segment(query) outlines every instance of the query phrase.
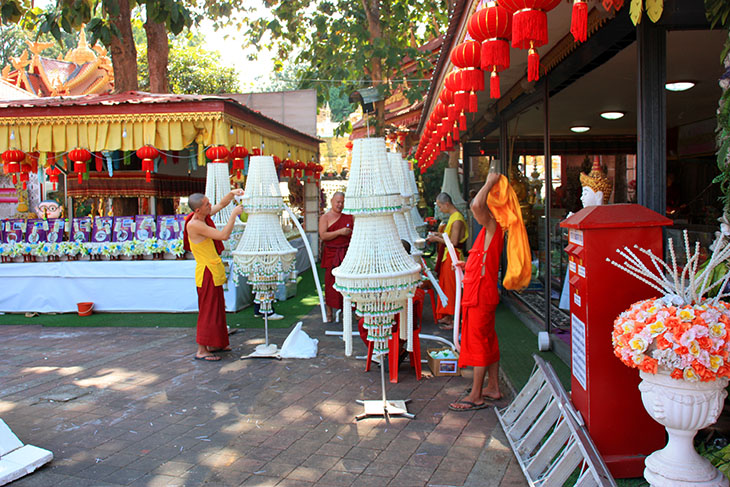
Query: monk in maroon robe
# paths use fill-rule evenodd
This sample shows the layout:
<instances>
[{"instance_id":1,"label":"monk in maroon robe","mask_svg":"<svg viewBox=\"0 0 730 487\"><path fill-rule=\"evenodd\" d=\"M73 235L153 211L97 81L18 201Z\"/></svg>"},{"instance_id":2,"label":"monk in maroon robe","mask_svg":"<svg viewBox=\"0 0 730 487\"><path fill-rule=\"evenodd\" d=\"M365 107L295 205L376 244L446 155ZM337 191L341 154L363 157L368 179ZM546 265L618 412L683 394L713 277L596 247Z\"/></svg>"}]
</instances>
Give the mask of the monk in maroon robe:
<instances>
[{"instance_id":1,"label":"monk in maroon robe","mask_svg":"<svg viewBox=\"0 0 730 487\"><path fill-rule=\"evenodd\" d=\"M214 207L205 195L197 192L189 197L188 204L193 211L186 219L184 229L184 247L193 252L196 262L195 275L199 310L196 339L197 347L196 360L219 361L221 357L215 356L212 352L230 350L227 331L223 285L227 280L220 254L223 249L222 241L229 238L235 222L242 212L242 206L236 206L232 211L231 217L223 229L218 230L210 217L228 205L236 195L242 195L243 191L237 188L225 196Z\"/></svg>"},{"instance_id":2,"label":"monk in maroon robe","mask_svg":"<svg viewBox=\"0 0 730 487\"><path fill-rule=\"evenodd\" d=\"M336 191L331 200L331 209L320 218L319 227L319 236L323 242L321 258L321 265L325 270L325 300L327 316L327 321L333 321L333 314L335 309L342 309L343 303L343 296L334 289L335 279L331 271L341 264L348 249L354 223L353 217L342 213L344 206L344 194Z\"/></svg>"}]
</instances>

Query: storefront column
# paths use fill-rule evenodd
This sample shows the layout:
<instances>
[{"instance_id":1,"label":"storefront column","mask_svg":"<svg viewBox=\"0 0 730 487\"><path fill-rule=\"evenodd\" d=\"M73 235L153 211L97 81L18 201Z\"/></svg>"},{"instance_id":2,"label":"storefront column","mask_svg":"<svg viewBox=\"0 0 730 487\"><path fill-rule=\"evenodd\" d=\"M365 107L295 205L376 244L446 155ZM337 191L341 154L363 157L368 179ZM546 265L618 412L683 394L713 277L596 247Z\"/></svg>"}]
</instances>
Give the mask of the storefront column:
<instances>
[{"instance_id":1,"label":"storefront column","mask_svg":"<svg viewBox=\"0 0 730 487\"><path fill-rule=\"evenodd\" d=\"M637 90L637 199L638 203L662 215L666 214L666 97L665 93L666 71L666 33L663 28L646 19L637 26L638 85Z\"/></svg>"},{"instance_id":2,"label":"storefront column","mask_svg":"<svg viewBox=\"0 0 730 487\"><path fill-rule=\"evenodd\" d=\"M544 89L543 99L544 109L544 158L545 192L544 206L545 216L545 235L546 239L545 246L546 251L545 254L545 307L544 311L545 321L545 331L551 333L551 297L552 287L551 264L551 241L552 237L551 218L552 165L551 160L550 129L549 81L546 79L543 85Z\"/></svg>"}]
</instances>

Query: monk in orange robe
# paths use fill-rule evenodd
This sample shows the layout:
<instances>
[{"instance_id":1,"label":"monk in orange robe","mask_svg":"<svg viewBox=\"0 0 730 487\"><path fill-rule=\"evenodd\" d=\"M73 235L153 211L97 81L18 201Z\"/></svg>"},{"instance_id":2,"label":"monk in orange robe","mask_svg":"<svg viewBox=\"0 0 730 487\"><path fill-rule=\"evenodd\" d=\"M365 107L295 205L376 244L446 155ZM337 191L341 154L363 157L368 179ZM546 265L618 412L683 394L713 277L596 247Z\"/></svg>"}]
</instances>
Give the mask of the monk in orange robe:
<instances>
[{"instance_id":1,"label":"monk in orange robe","mask_svg":"<svg viewBox=\"0 0 730 487\"><path fill-rule=\"evenodd\" d=\"M474 218L483 226L471 249L466 263L461 261L457 264L465 270L462 304L461 347L459 359L459 367L473 366L474 370L471 390L466 397L449 405L450 410L463 411L485 408L490 404L485 400L499 400L502 396L499 386L499 349L495 326L495 312L499 299L497 283L500 257L503 246L503 231L487 204L487 196L500 178L500 174L489 174L486 182L472 201L471 208ZM482 386L487 375L488 379L486 388Z\"/></svg>"},{"instance_id":2,"label":"monk in orange robe","mask_svg":"<svg viewBox=\"0 0 730 487\"><path fill-rule=\"evenodd\" d=\"M228 205L236 195L243 195L243 190L235 189L225 196L214 207L205 195L197 192L189 197L188 204L193 211L186 219L184 230L184 244L194 255L196 262L195 276L198 296L199 316L198 316L196 337L197 349L194 359L208 361L219 361L220 357L212 354L213 351L230 351L226 322L223 286L227 280L224 267L220 255L223 249L222 241L230 237L235 222L243 211L243 206L237 205L232 211L231 217L223 229L218 230L210 217Z\"/></svg>"},{"instance_id":3,"label":"monk in orange robe","mask_svg":"<svg viewBox=\"0 0 730 487\"><path fill-rule=\"evenodd\" d=\"M438 300L435 317L441 329L447 330L452 329L455 310L456 280L450 255L445 248L443 254L439 253L440 259L436 264L439 278L439 284L449 301L445 304ZM444 231L448 235L456 250L457 258L462 259L461 248L467 240L469 235L464 217L453 204L452 199L448 193L442 192L436 198L436 204L441 212L448 214L449 218ZM441 234L427 236L427 241L434 242L444 245L445 241Z\"/></svg>"},{"instance_id":4,"label":"monk in orange robe","mask_svg":"<svg viewBox=\"0 0 730 487\"><path fill-rule=\"evenodd\" d=\"M343 297L334 287L335 279L331 271L341 264L346 254L354 225L354 219L352 215L343 214L344 202L344 193L336 191L331 200L331 209L320 218L319 225L319 236L323 242L321 258L321 265L325 270L325 291L326 317L328 322L333 321L334 310L343 308Z\"/></svg>"}]
</instances>

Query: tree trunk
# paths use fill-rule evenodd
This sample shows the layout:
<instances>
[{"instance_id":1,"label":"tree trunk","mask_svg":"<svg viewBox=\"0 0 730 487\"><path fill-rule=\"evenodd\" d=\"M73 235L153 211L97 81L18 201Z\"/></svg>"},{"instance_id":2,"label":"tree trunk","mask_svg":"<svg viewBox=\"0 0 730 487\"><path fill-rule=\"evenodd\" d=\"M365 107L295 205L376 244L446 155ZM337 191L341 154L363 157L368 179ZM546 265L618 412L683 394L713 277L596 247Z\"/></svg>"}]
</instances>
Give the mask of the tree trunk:
<instances>
[{"instance_id":1,"label":"tree trunk","mask_svg":"<svg viewBox=\"0 0 730 487\"><path fill-rule=\"evenodd\" d=\"M382 38L382 28L380 20L380 0L362 0L368 22L368 29L371 41L374 45L376 39ZM381 100L374 103L375 113L376 118L375 125L375 137L381 137L384 135L385 121L385 100ZM377 87L383 83L382 59L373 56L371 63L371 75L373 82L373 86Z\"/></svg>"},{"instance_id":2,"label":"tree trunk","mask_svg":"<svg viewBox=\"0 0 730 487\"><path fill-rule=\"evenodd\" d=\"M167 30L165 24L154 22L148 19L144 25L147 38L147 52L149 75L149 80L150 92L155 93L170 93L169 80L167 68L168 67L169 49Z\"/></svg>"},{"instance_id":3,"label":"tree trunk","mask_svg":"<svg viewBox=\"0 0 730 487\"><path fill-rule=\"evenodd\" d=\"M131 15L129 0L119 0L119 15L110 19L113 24L118 28L121 34L120 36L112 36L110 51L112 60L115 81L114 93L118 93L138 90L137 69L137 55L132 32L130 19Z\"/></svg>"}]
</instances>

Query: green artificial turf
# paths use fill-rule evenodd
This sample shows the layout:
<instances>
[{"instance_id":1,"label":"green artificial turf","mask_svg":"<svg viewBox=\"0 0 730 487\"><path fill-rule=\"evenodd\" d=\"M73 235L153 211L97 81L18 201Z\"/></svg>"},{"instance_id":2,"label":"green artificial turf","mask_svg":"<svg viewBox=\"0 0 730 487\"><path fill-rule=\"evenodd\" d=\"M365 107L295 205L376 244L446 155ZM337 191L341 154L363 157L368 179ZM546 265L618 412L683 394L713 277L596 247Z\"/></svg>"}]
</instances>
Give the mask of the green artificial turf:
<instances>
[{"instance_id":1,"label":"green artificial turf","mask_svg":"<svg viewBox=\"0 0 730 487\"><path fill-rule=\"evenodd\" d=\"M23 314L10 314L0 315L0 325L22 325L26 324L39 325L50 327L196 327L197 313L106 313L100 312L87 317L80 317L75 313L43 314L33 317L27 317ZM314 306L318 306L319 300L313 278L311 268L297 277L297 296L275 304L275 311L284 316L283 320L269 321L269 328L287 328L296 323L311 311ZM253 306L249 306L238 312L226 314L228 325L232 328L263 328L264 320L253 316ZM323 286L323 270L319 269L320 282Z\"/></svg>"},{"instance_id":2,"label":"green artificial turf","mask_svg":"<svg viewBox=\"0 0 730 487\"><path fill-rule=\"evenodd\" d=\"M551 364L566 391L570 390L571 373L569 368L557 355L550 351L544 352L538 351L538 345L537 336L531 332L505 304L500 304L497 309L495 317L496 329L498 336L500 348L500 365L516 390L520 391L527 382L535 365L533 354L537 354Z\"/></svg>"}]
</instances>

